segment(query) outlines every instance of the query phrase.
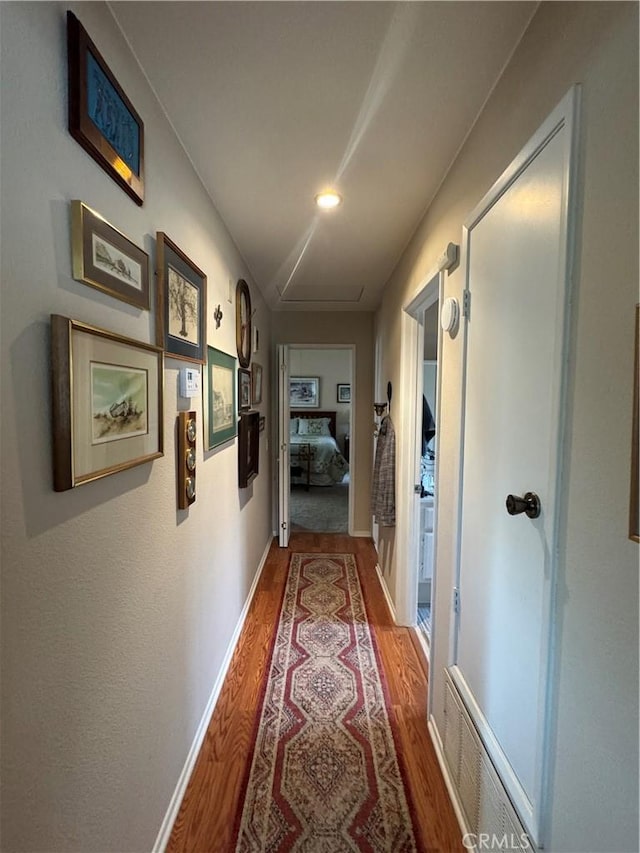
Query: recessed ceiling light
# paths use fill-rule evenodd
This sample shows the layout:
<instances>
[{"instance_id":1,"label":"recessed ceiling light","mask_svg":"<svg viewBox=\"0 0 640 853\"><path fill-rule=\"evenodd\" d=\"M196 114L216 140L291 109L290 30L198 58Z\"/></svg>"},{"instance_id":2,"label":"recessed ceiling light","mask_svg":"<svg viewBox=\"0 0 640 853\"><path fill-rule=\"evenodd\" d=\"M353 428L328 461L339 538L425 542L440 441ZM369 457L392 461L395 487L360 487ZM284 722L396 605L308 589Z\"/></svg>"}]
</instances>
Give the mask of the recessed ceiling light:
<instances>
[{"instance_id":1,"label":"recessed ceiling light","mask_svg":"<svg viewBox=\"0 0 640 853\"><path fill-rule=\"evenodd\" d=\"M342 196L333 190L325 191L315 196L315 201L318 207L325 209L332 209L338 207L342 202Z\"/></svg>"}]
</instances>

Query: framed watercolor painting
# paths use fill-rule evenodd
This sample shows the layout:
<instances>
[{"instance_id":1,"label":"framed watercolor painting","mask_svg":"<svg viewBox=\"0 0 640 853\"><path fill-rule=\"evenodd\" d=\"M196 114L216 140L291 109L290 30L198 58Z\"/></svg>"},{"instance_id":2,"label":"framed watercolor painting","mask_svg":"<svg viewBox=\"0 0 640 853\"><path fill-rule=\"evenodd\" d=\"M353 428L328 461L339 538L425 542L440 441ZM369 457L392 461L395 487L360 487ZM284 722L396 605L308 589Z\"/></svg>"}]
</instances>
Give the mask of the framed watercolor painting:
<instances>
[{"instance_id":1,"label":"framed watercolor painting","mask_svg":"<svg viewBox=\"0 0 640 853\"><path fill-rule=\"evenodd\" d=\"M170 357L204 364L206 356L206 276L164 232L158 232L156 245L157 299L156 341Z\"/></svg>"},{"instance_id":2,"label":"framed watercolor painting","mask_svg":"<svg viewBox=\"0 0 640 853\"><path fill-rule=\"evenodd\" d=\"M76 16L69 10L67 16L68 95L68 128L72 136L131 197L137 204L142 205L144 198L144 124L93 42Z\"/></svg>"},{"instance_id":3,"label":"framed watercolor painting","mask_svg":"<svg viewBox=\"0 0 640 853\"><path fill-rule=\"evenodd\" d=\"M142 309L149 310L149 257L146 253L80 200L72 200L71 205L72 266L74 279Z\"/></svg>"},{"instance_id":4,"label":"framed watercolor painting","mask_svg":"<svg viewBox=\"0 0 640 853\"><path fill-rule=\"evenodd\" d=\"M258 405L262 403L262 377L263 375L262 366L252 361L251 369L252 389L252 405Z\"/></svg>"},{"instance_id":5,"label":"framed watercolor painting","mask_svg":"<svg viewBox=\"0 0 640 853\"><path fill-rule=\"evenodd\" d=\"M229 355L208 345L207 350L207 364L204 405L205 421L204 437L205 447L209 450L234 438L237 433L236 390L236 359Z\"/></svg>"},{"instance_id":6,"label":"framed watercolor painting","mask_svg":"<svg viewBox=\"0 0 640 853\"><path fill-rule=\"evenodd\" d=\"M337 383L337 403L351 403L351 385L348 383Z\"/></svg>"},{"instance_id":7,"label":"framed watercolor painting","mask_svg":"<svg viewBox=\"0 0 640 853\"><path fill-rule=\"evenodd\" d=\"M51 352L52 370L54 490L64 491L163 456L163 354L161 349L60 315L51 315Z\"/></svg>"},{"instance_id":8,"label":"framed watercolor painting","mask_svg":"<svg viewBox=\"0 0 640 853\"><path fill-rule=\"evenodd\" d=\"M320 404L319 391L319 383L320 381L318 377L290 377L290 386L289 403L291 408L318 408Z\"/></svg>"}]
</instances>

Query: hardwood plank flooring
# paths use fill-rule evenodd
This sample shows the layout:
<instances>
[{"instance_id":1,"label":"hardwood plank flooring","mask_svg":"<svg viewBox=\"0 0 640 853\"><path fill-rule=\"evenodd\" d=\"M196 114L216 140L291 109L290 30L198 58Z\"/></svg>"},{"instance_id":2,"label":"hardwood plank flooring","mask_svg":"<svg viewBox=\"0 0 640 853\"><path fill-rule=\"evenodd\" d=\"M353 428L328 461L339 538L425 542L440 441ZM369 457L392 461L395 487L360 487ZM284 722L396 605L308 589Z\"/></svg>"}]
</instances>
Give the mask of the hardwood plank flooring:
<instances>
[{"instance_id":1,"label":"hardwood plank flooring","mask_svg":"<svg viewBox=\"0 0 640 853\"><path fill-rule=\"evenodd\" d=\"M288 549L280 549L274 540L226 678L166 849L168 853L229 853L233 850L234 820L239 808L253 743L254 730L262 696L262 684L270 656L273 635L280 610L290 555L294 552L353 553L357 555L369 618L374 630L394 710L407 779L424 845L423 853L456 853L463 850L460 832L427 728L427 686L426 663L409 629L394 626L375 572L376 554L371 540L340 534L292 533Z\"/></svg>"}]
</instances>

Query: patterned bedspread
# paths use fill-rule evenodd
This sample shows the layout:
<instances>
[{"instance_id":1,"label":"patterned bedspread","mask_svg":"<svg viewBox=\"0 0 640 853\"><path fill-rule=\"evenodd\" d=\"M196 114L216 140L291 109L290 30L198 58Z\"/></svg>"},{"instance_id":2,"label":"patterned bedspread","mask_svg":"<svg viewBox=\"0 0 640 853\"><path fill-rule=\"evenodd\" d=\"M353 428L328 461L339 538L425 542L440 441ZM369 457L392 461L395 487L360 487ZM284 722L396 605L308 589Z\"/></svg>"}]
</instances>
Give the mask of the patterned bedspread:
<instances>
[{"instance_id":1,"label":"patterned bedspread","mask_svg":"<svg viewBox=\"0 0 640 853\"><path fill-rule=\"evenodd\" d=\"M310 453L310 485L333 485L341 482L349 469L349 465L340 451L334 438L330 436L308 435L291 435L290 440L290 467L295 469L302 468L303 476L295 476L292 471L292 483L306 482L306 454Z\"/></svg>"}]
</instances>

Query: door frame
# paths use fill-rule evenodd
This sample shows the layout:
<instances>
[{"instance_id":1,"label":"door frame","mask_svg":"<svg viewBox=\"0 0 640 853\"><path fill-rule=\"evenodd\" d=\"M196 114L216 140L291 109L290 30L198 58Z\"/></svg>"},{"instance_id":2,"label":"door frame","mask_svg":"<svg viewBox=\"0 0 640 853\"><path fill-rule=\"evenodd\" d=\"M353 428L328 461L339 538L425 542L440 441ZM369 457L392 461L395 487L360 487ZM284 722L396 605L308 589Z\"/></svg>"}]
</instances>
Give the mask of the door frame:
<instances>
[{"instance_id":1,"label":"door frame","mask_svg":"<svg viewBox=\"0 0 640 853\"><path fill-rule=\"evenodd\" d=\"M348 505L348 535L353 536L355 527L354 516L355 510L356 456L357 438L355 428L355 417L357 396L356 379L356 345L352 343L285 343L277 346L286 348L287 373L290 377L290 358L291 350L313 349L318 350L345 350L350 352L350 362L349 381L351 385L350 419L349 426L349 474ZM278 478L277 491L278 496L277 515L277 531L281 530L285 505L287 514L286 523L290 526L288 499L284 497L285 491L288 497L290 486L288 463L286 467L286 489L283 481L280 457L281 449L286 448L287 461L289 456L289 436L284 423L284 409L289 409L288 396L285 402L278 393L277 402L277 421L278 427L276 447L278 451L276 470Z\"/></svg>"},{"instance_id":2,"label":"door frame","mask_svg":"<svg viewBox=\"0 0 640 853\"><path fill-rule=\"evenodd\" d=\"M399 434L397 471L398 475L396 538L397 557L396 561L398 580L397 584L396 623L414 628L417 624L417 616L420 534L420 500L414 488L419 480L422 434L421 436L422 407L418 405L423 392L424 330L424 311L437 301L441 307L444 298L445 272L455 262L458 247L450 243L436 265L422 280L413 296L404 304L401 319L401 366L400 385L402 392L398 430ZM436 442L434 513L434 548L431 599L435 603L437 583L438 505L439 450ZM438 358L436 425L440 422L442 395L443 332L438 322L437 360ZM432 603L431 614L431 635L428 658L429 667L434 656L437 613ZM430 714L433 698L430 678L428 688L428 714Z\"/></svg>"},{"instance_id":3,"label":"door frame","mask_svg":"<svg viewBox=\"0 0 640 853\"><path fill-rule=\"evenodd\" d=\"M567 411L568 359L571 338L570 315L572 285L574 276L575 238L578 203L578 134L580 102L580 85L572 87L464 221L460 264L464 275L463 335L458 494L455 519L456 543L454 590L459 590L462 552L464 456L469 314L473 311L472 294L469 289L470 256L469 245L472 230L550 141L562 130L566 128L565 153L567 166L564 177L559 255L561 259L559 275L564 285L558 294L556 344L560 366L554 378L552 420L557 426L551 469L555 483L555 493L551 510L552 530L548 567L544 582L544 598L542 610L542 638L540 684L544 698L538 711L536 764L534 802L530 801L504 754L456 663L460 613L454 609L452 623L449 671L501 780L534 844L543 848L548 833L551 769L550 746L554 721L553 713L555 692L553 681L555 647L558 639L553 617L556 611L557 581L561 542L560 531L566 503L562 496L564 479L563 459L568 440L566 420Z\"/></svg>"}]
</instances>

